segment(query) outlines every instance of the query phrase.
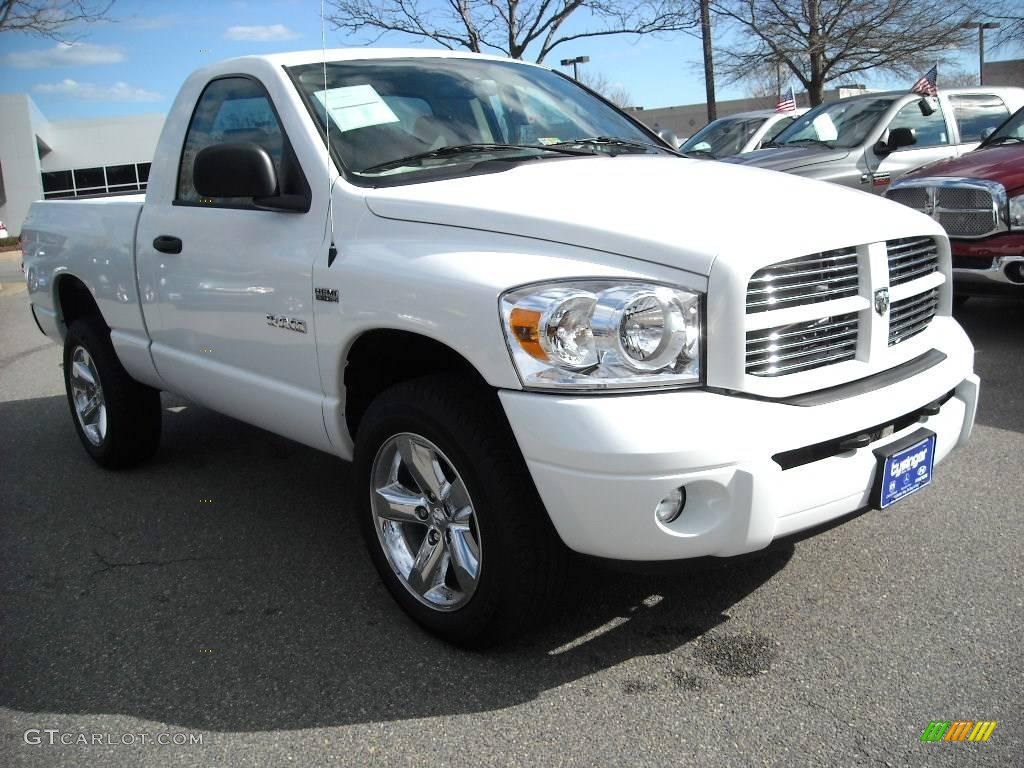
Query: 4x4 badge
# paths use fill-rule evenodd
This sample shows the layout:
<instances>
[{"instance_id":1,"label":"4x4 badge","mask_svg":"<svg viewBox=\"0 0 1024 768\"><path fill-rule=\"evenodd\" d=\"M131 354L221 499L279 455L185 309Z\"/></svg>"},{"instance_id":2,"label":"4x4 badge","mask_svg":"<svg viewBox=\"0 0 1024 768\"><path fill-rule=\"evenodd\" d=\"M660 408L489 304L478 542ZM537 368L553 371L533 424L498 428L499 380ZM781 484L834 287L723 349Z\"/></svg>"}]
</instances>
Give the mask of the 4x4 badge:
<instances>
[{"instance_id":1,"label":"4x4 badge","mask_svg":"<svg viewBox=\"0 0 1024 768\"><path fill-rule=\"evenodd\" d=\"M887 288L883 288L876 291L874 295L874 308L879 315L884 315L889 308L890 304L889 292Z\"/></svg>"}]
</instances>

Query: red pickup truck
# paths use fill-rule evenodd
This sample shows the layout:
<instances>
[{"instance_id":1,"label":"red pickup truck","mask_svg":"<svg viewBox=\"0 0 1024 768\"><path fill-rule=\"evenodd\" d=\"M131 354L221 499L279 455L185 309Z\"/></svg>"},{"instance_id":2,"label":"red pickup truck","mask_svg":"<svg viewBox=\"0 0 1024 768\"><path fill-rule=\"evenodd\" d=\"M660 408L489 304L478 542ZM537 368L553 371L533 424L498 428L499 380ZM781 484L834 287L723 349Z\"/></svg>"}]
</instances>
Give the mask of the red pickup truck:
<instances>
[{"instance_id":1,"label":"red pickup truck","mask_svg":"<svg viewBox=\"0 0 1024 768\"><path fill-rule=\"evenodd\" d=\"M1024 297L1024 109L1020 109L989 135L978 148L957 158L926 165L893 184L886 192L886 197L921 211L934 218L943 226L951 240L955 294L955 302L959 304L976 295L1014 295Z\"/></svg>"}]
</instances>

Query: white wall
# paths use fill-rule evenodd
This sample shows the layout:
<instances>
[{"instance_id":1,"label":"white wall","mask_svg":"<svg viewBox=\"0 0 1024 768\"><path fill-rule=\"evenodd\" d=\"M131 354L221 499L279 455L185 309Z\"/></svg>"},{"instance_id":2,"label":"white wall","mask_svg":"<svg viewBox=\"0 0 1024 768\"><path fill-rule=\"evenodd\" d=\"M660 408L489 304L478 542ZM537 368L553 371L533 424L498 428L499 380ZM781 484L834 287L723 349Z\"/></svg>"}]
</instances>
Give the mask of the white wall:
<instances>
[{"instance_id":1,"label":"white wall","mask_svg":"<svg viewBox=\"0 0 1024 768\"><path fill-rule=\"evenodd\" d=\"M0 94L0 170L4 194L0 196L0 218L12 236L18 235L31 203L43 197L40 171L60 171L103 166L151 162L165 118L161 114L84 120L47 121L27 94Z\"/></svg>"},{"instance_id":2,"label":"white wall","mask_svg":"<svg viewBox=\"0 0 1024 768\"><path fill-rule=\"evenodd\" d=\"M37 151L36 134L32 126L32 111L34 107L25 94L0 94L0 166L3 178L5 203L0 206L0 221L4 222L11 237L18 234L31 202L42 197L39 157Z\"/></svg>"},{"instance_id":3,"label":"white wall","mask_svg":"<svg viewBox=\"0 0 1024 768\"><path fill-rule=\"evenodd\" d=\"M43 157L41 163L43 171L71 170L79 168L151 162L164 121L164 115L143 115L119 118L61 121L49 123L52 140L49 144L53 150Z\"/></svg>"}]
</instances>

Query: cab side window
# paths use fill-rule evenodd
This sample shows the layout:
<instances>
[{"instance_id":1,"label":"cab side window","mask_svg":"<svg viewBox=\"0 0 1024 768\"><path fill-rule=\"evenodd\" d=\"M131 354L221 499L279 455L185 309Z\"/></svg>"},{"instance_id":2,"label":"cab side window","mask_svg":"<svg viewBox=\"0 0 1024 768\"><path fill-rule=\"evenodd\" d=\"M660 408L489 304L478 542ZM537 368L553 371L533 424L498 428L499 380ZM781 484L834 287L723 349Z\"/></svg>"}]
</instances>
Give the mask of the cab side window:
<instances>
[{"instance_id":1,"label":"cab side window","mask_svg":"<svg viewBox=\"0 0 1024 768\"><path fill-rule=\"evenodd\" d=\"M261 145L272 158L279 181L280 194L308 194L308 188L274 111L268 95L261 84L254 80L242 77L230 77L214 80L208 84L199 99L186 135L179 170L176 203L251 207L251 200L244 198L202 198L195 189L193 179L195 157L204 148L218 143L252 142Z\"/></svg>"},{"instance_id":2,"label":"cab side window","mask_svg":"<svg viewBox=\"0 0 1024 768\"><path fill-rule=\"evenodd\" d=\"M986 94L965 94L961 95L950 95L950 99L960 134L960 141L965 143L982 141L982 133L988 128L996 128L1009 117L1009 111L1004 102L998 96Z\"/></svg>"},{"instance_id":3,"label":"cab side window","mask_svg":"<svg viewBox=\"0 0 1024 768\"><path fill-rule=\"evenodd\" d=\"M769 129L762 141L763 142L773 141L781 132L790 126L797 118L797 116L788 116L780 119Z\"/></svg>"},{"instance_id":4,"label":"cab side window","mask_svg":"<svg viewBox=\"0 0 1024 768\"><path fill-rule=\"evenodd\" d=\"M950 140L944 114L941 105L937 100L933 100L934 111L928 115L923 114L920 104L920 100L916 100L901 108L888 126L889 130L897 128L909 128L914 130L916 137L916 143L903 148L904 151L935 146L948 145Z\"/></svg>"}]
</instances>

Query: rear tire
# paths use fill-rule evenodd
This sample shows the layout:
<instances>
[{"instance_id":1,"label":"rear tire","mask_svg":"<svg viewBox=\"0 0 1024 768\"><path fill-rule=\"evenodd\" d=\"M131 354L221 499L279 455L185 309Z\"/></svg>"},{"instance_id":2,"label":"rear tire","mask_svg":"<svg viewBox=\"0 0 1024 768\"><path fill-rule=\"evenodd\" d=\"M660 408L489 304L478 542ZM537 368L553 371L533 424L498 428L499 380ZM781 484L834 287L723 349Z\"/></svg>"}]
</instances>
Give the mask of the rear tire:
<instances>
[{"instance_id":1,"label":"rear tire","mask_svg":"<svg viewBox=\"0 0 1024 768\"><path fill-rule=\"evenodd\" d=\"M108 330L98 317L83 317L72 322L65 337L64 350L64 377L68 401L76 431L85 449L97 464L110 469L125 468L136 465L150 458L158 448L161 430L161 411L159 391L135 381L124 369L116 355Z\"/></svg>"},{"instance_id":2,"label":"rear tire","mask_svg":"<svg viewBox=\"0 0 1024 768\"><path fill-rule=\"evenodd\" d=\"M551 524L495 395L483 386L468 385L461 377L441 375L401 383L385 391L372 402L359 426L355 455L355 507L371 559L392 596L413 619L436 635L461 646L481 647L513 637L540 620L555 603L564 581L568 553ZM436 567L431 568L432 547L440 547ZM388 489L388 502L379 492Z\"/></svg>"}]
</instances>

